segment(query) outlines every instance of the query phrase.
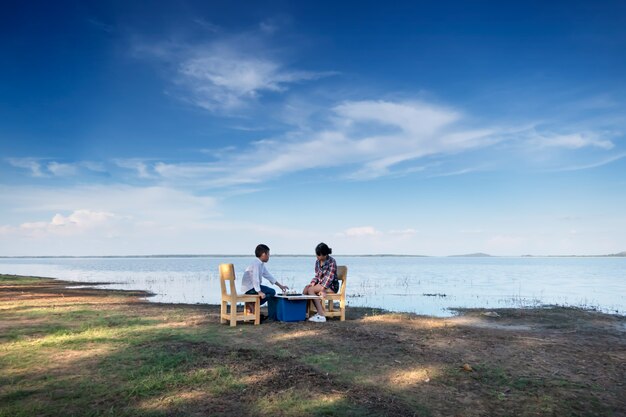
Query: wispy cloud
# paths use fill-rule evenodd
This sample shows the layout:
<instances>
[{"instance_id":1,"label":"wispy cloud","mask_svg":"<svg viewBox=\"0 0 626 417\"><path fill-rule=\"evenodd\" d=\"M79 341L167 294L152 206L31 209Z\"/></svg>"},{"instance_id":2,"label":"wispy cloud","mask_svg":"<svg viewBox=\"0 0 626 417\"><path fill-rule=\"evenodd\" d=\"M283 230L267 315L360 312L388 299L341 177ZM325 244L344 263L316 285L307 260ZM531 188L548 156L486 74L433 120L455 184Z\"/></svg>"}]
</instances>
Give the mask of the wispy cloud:
<instances>
[{"instance_id":1,"label":"wispy cloud","mask_svg":"<svg viewBox=\"0 0 626 417\"><path fill-rule=\"evenodd\" d=\"M115 30L115 26L105 23L97 19L91 18L90 18L86 20L88 23L97 29L103 31L107 33L113 33Z\"/></svg>"},{"instance_id":2,"label":"wispy cloud","mask_svg":"<svg viewBox=\"0 0 626 417\"><path fill-rule=\"evenodd\" d=\"M51 173L56 176L71 176L77 174L77 168L75 165L55 162L54 161L47 164L47 170Z\"/></svg>"},{"instance_id":3,"label":"wispy cloud","mask_svg":"<svg viewBox=\"0 0 626 417\"><path fill-rule=\"evenodd\" d=\"M481 171L481 170L485 168L477 167L474 167L470 168L465 168L453 171L447 172L437 173L429 175L430 178L445 177L458 176Z\"/></svg>"},{"instance_id":4,"label":"wispy cloud","mask_svg":"<svg viewBox=\"0 0 626 417\"><path fill-rule=\"evenodd\" d=\"M334 107L328 116L329 128L317 132L313 129L292 132L281 137L259 141L251 144L250 148L224 153L223 158L215 162L202 164L174 164L158 163L155 169L164 179L173 179L183 177L203 177L206 186L224 186L259 182L291 173L307 170L331 168L338 169L345 178L363 180L401 173L405 175L425 168L421 167L404 166L400 169L394 169L399 165L430 155L454 153L490 145L499 142L496 133L493 129L467 129L460 125L463 116L455 110L422 102L356 101L342 103Z\"/></svg>"},{"instance_id":5,"label":"wispy cloud","mask_svg":"<svg viewBox=\"0 0 626 417\"><path fill-rule=\"evenodd\" d=\"M155 43L136 42L135 51L138 55L151 57L173 66L175 72L171 74L173 84L181 87L179 97L211 112L226 113L244 108L268 94L284 93L296 84L334 75L334 71L316 71L294 68L268 45L268 37L278 30L277 24L267 21L262 23L254 30L233 35L225 35L214 28L213 40L201 44L176 42L171 41Z\"/></svg>"},{"instance_id":6,"label":"wispy cloud","mask_svg":"<svg viewBox=\"0 0 626 417\"><path fill-rule=\"evenodd\" d=\"M350 238L373 237L382 236L384 235L398 237L409 237L413 236L417 234L417 230L411 228L399 229L395 229L389 230L385 232L379 230L372 226L361 226L349 228L341 232L335 234L335 237L342 238Z\"/></svg>"},{"instance_id":7,"label":"wispy cloud","mask_svg":"<svg viewBox=\"0 0 626 417\"><path fill-rule=\"evenodd\" d=\"M336 234L336 237L371 237L380 235L383 233L370 226L364 226L360 227L355 227L347 229L344 231Z\"/></svg>"},{"instance_id":8,"label":"wispy cloud","mask_svg":"<svg viewBox=\"0 0 626 417\"><path fill-rule=\"evenodd\" d=\"M42 177L46 175L42 171L40 160L36 158L7 158L7 162L14 167L26 169L30 171L33 177Z\"/></svg>"},{"instance_id":9,"label":"wispy cloud","mask_svg":"<svg viewBox=\"0 0 626 417\"><path fill-rule=\"evenodd\" d=\"M388 233L391 235L404 236L410 237L409 236L417 235L418 231L412 228L405 228L407 229L391 230Z\"/></svg>"},{"instance_id":10,"label":"wispy cloud","mask_svg":"<svg viewBox=\"0 0 626 417\"><path fill-rule=\"evenodd\" d=\"M594 162L588 164L574 165L559 168L551 170L553 172L574 171L590 169L599 167L610 164L614 162L622 159L626 157L626 153L623 153L616 155Z\"/></svg>"},{"instance_id":11,"label":"wispy cloud","mask_svg":"<svg viewBox=\"0 0 626 417\"><path fill-rule=\"evenodd\" d=\"M266 93L277 93L286 91L290 85L304 81L313 80L326 76L332 73L326 73L289 69L275 59L245 51L237 50L237 46L220 44L204 48L198 48L193 54L194 56L181 62L178 68L178 82L186 87L191 95L191 100L197 105L210 111L239 109Z\"/></svg>"},{"instance_id":12,"label":"wispy cloud","mask_svg":"<svg viewBox=\"0 0 626 417\"><path fill-rule=\"evenodd\" d=\"M146 160L135 158L130 159L114 159L113 161L118 167L136 171L139 178L144 179L153 179L157 176L152 172L152 168Z\"/></svg>"},{"instance_id":13,"label":"wispy cloud","mask_svg":"<svg viewBox=\"0 0 626 417\"><path fill-rule=\"evenodd\" d=\"M191 163L175 164L159 162L154 165L153 170L162 177L169 179L194 179L210 177L217 173L220 174L227 172L227 168L223 166L219 166L215 165L198 163Z\"/></svg>"},{"instance_id":14,"label":"wispy cloud","mask_svg":"<svg viewBox=\"0 0 626 417\"><path fill-rule=\"evenodd\" d=\"M40 237L47 234L67 236L70 235L82 234L95 228L103 226L116 216L112 213L106 212L98 212L82 209L76 210L66 216L59 213L55 214L50 221L22 223L19 227L12 231L17 233L22 231L26 236L35 237ZM5 228L8 232L11 228L7 226Z\"/></svg>"},{"instance_id":15,"label":"wispy cloud","mask_svg":"<svg viewBox=\"0 0 626 417\"><path fill-rule=\"evenodd\" d=\"M30 172L30 176L39 178L48 177L68 177L77 175L80 172L85 170L97 172L106 172L105 166L102 162L82 161L69 163L52 161L48 158L7 158L6 161L13 167L25 169Z\"/></svg>"},{"instance_id":16,"label":"wispy cloud","mask_svg":"<svg viewBox=\"0 0 626 417\"><path fill-rule=\"evenodd\" d=\"M601 137L597 134L584 132L586 133L558 134L546 135L538 134L530 139L530 143L540 148L551 147L573 149L579 149L587 147L594 147L608 150L614 147L613 141Z\"/></svg>"}]
</instances>

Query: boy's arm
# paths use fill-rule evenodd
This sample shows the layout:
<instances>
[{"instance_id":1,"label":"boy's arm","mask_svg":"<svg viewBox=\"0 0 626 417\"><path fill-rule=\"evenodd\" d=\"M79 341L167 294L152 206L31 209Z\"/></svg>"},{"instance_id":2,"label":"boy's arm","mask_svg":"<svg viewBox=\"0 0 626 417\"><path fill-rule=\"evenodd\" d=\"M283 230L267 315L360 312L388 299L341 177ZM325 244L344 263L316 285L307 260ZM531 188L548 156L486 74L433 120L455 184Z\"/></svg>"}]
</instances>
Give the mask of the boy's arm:
<instances>
[{"instance_id":1,"label":"boy's arm","mask_svg":"<svg viewBox=\"0 0 626 417\"><path fill-rule=\"evenodd\" d=\"M289 288L287 286L283 285L277 281L269 271L263 265L263 277L267 279L273 284L278 286L281 290L285 291Z\"/></svg>"}]
</instances>

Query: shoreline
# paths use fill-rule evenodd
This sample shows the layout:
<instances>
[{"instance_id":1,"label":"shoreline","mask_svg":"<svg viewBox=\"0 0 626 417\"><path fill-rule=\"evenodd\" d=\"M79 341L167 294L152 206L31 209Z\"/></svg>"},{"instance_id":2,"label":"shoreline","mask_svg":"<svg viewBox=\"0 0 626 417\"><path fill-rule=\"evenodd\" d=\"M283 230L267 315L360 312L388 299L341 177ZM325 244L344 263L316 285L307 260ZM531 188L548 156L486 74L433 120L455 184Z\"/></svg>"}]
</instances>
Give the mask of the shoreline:
<instances>
[{"instance_id":1,"label":"shoreline","mask_svg":"<svg viewBox=\"0 0 626 417\"><path fill-rule=\"evenodd\" d=\"M498 308L476 307L451 307L447 309L453 313L449 316L441 316L424 314L420 314L412 312L396 311L384 308L365 306L347 306L351 309L364 309L370 311L377 311L389 314L405 314L420 317L438 318L442 319L454 317L461 315L465 312L478 311L517 310L567 309L596 313L626 318L626 311L622 312L610 309L603 310L593 306L579 306L552 304L543 304L537 305L533 304L532 306L518 307L502 307ZM139 293L145 294L142 297L146 298L145 302L152 304L180 306L184 305L197 306L208 306L219 307L219 303L180 303L157 301L150 301L149 298L157 294L144 290L123 290L125 289L113 290L98 287L104 285L117 285L120 283L110 282L93 282L71 281L60 278L48 277L5 274L0 273L0 277L7 276L18 278L33 278L45 280L54 280L76 289L95 289L93 290Z\"/></svg>"}]
</instances>

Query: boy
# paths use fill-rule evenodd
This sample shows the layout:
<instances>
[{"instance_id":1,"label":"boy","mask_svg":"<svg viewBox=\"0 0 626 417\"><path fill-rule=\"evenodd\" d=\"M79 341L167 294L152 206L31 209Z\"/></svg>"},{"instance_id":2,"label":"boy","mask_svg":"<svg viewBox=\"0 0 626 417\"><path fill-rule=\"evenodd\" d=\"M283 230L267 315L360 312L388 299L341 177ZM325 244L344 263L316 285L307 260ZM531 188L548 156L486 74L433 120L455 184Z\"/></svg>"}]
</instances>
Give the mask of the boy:
<instances>
[{"instance_id":1,"label":"boy","mask_svg":"<svg viewBox=\"0 0 626 417\"><path fill-rule=\"evenodd\" d=\"M264 304L268 299L276 294L275 290L269 287L261 285L262 278L266 278L269 282L278 286L285 292L288 287L278 282L269 272L265 267L265 263L267 263L270 257L270 250L268 246L260 243L255 250L255 254L256 258L250 266L245 270L242 279L242 292L246 294L257 294L261 296L261 304ZM249 313L254 313L254 303L246 303L246 307ZM268 318L263 315L262 319Z\"/></svg>"}]
</instances>

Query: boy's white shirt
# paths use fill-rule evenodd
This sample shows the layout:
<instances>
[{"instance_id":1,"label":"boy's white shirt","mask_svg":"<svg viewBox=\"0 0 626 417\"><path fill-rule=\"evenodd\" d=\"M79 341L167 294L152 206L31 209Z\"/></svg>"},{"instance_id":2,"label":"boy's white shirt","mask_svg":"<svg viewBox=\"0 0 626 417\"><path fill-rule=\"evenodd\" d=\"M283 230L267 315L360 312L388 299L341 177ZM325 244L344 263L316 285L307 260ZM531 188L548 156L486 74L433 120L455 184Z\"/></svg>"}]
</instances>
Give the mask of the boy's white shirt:
<instances>
[{"instance_id":1,"label":"boy's white shirt","mask_svg":"<svg viewBox=\"0 0 626 417\"><path fill-rule=\"evenodd\" d=\"M243 275L241 289L242 293L245 293L251 289L255 289L258 293L261 291L260 287L262 278L266 278L270 283L275 284L277 280L269 272L265 267L265 263L258 258L256 258L251 265L247 267Z\"/></svg>"}]
</instances>

